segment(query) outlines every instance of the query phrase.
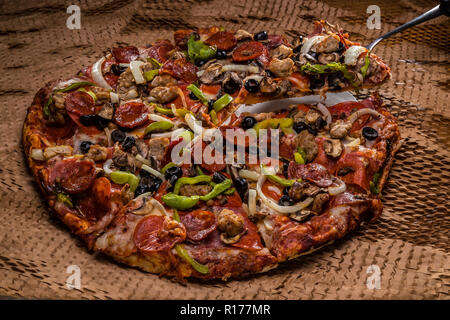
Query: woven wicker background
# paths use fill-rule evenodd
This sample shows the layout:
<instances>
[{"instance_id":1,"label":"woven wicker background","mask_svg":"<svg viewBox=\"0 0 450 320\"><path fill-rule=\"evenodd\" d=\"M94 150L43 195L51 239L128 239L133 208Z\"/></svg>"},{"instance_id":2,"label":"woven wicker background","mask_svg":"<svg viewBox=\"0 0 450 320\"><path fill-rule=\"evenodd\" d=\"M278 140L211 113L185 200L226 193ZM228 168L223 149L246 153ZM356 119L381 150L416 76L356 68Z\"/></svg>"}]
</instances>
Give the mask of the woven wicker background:
<instances>
[{"instance_id":1,"label":"woven wicker background","mask_svg":"<svg viewBox=\"0 0 450 320\"><path fill-rule=\"evenodd\" d=\"M277 30L291 36L308 34L312 21L321 18L337 23L350 33L351 37L366 44L378 36L411 19L435 5L435 1L413 0L350 0L302 1L262 0L258 1L240 0L183 1L179 0L21 1L0 1L0 186L0 296L34 298L133 299L256 299L407 299L449 299L450 283L450 219L448 207L450 157L450 111L448 107L450 87L450 54L449 19L443 17L409 30L379 45L375 51L392 67L393 79L379 90L392 112L398 116L405 143L398 154L383 196L385 205L383 216L374 224L365 226L348 238L313 254L284 264L272 272L238 281L205 283L190 281L184 286L166 279L117 264L106 257L88 252L78 239L70 235L62 224L50 217L26 166L21 143L21 130L26 111L36 91L47 81L73 74L83 66L94 63L106 48L122 44L144 45L158 38L170 37L173 30L184 27L218 25L233 29L244 28L252 31ZM66 29L66 8L74 2L81 7L81 30ZM81 290L68 290L65 285L67 277L66 267L73 264L81 268ZM381 9L381 30L368 30L366 7L376 3ZM371 265L378 265L381 271L381 289L366 288L367 269ZM367 95L365 90L358 98Z\"/></svg>"}]
</instances>

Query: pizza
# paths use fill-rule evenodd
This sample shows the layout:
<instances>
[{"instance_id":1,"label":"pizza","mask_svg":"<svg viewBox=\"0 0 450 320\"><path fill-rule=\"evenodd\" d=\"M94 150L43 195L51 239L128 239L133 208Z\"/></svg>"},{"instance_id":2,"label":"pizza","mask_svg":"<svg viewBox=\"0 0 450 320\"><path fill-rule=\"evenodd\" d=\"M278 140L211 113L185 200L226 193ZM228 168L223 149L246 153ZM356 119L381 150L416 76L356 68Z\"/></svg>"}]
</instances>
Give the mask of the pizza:
<instances>
[{"instance_id":1,"label":"pizza","mask_svg":"<svg viewBox=\"0 0 450 320\"><path fill-rule=\"evenodd\" d=\"M29 109L23 128L23 144L29 167L52 212L92 250L102 252L120 262L150 272L177 278L227 279L270 270L282 262L313 251L345 236L364 222L376 220L382 212L381 193L400 142L400 136L396 118L385 108L377 93L360 102L351 101L329 106L322 104L293 104L281 110L263 113L235 112L241 105L284 98L377 86L390 77L390 70L382 60L351 40L337 27L320 20L310 35L289 42L284 36L260 32L253 34L243 30L229 31L216 27L204 29L174 31L174 41L160 40L141 48L130 46L111 49L107 55L69 79L49 82L38 91Z\"/></svg>"}]
</instances>

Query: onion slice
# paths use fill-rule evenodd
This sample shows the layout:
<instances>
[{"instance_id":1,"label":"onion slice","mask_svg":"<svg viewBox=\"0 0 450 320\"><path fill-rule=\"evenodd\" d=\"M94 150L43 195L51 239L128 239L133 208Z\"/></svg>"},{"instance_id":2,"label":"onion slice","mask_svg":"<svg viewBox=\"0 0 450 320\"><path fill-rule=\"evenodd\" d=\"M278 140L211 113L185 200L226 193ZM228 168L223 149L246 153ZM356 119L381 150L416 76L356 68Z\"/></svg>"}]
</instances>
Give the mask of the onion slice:
<instances>
[{"instance_id":1,"label":"onion slice","mask_svg":"<svg viewBox=\"0 0 450 320\"><path fill-rule=\"evenodd\" d=\"M191 113L187 113L185 116L185 120L189 127L195 134L202 135L203 128L202 126L197 124L196 122L197 122L195 118Z\"/></svg>"},{"instance_id":2,"label":"onion slice","mask_svg":"<svg viewBox=\"0 0 450 320\"><path fill-rule=\"evenodd\" d=\"M381 114L378 112L372 109L368 108L362 108L364 109L360 109L350 115L346 122L350 125L351 125L359 118L364 115L368 115L366 114L372 115L377 117L381 117Z\"/></svg>"},{"instance_id":3,"label":"onion slice","mask_svg":"<svg viewBox=\"0 0 450 320\"><path fill-rule=\"evenodd\" d=\"M146 82L145 78L144 78L142 73L141 66L145 63L141 61L131 61L130 64L130 69L135 80L136 84L142 84Z\"/></svg>"},{"instance_id":4,"label":"onion slice","mask_svg":"<svg viewBox=\"0 0 450 320\"><path fill-rule=\"evenodd\" d=\"M112 90L112 88L106 81L103 76L102 67L104 60L105 62L105 57L103 57L95 63L94 64L92 67L92 77L95 83L96 83L102 87L108 89L108 90Z\"/></svg>"},{"instance_id":5,"label":"onion slice","mask_svg":"<svg viewBox=\"0 0 450 320\"><path fill-rule=\"evenodd\" d=\"M358 58L362 53L367 51L368 50L364 47L355 45L350 47L345 51L344 56L344 62L346 65L350 65L352 66L356 65Z\"/></svg>"},{"instance_id":6,"label":"onion slice","mask_svg":"<svg viewBox=\"0 0 450 320\"><path fill-rule=\"evenodd\" d=\"M141 169L146 171L155 176L163 180L164 182L165 178L164 175L158 171L145 164L144 163L141 167Z\"/></svg>"},{"instance_id":7,"label":"onion slice","mask_svg":"<svg viewBox=\"0 0 450 320\"><path fill-rule=\"evenodd\" d=\"M281 206L276 203L276 202L264 195L262 191L262 186L265 180L266 180L266 176L265 175L261 175L257 183L257 191L260 198L265 204L274 210L283 215L287 215L288 214L297 212L307 207L312 203L314 199L311 197L306 198L305 200L294 205L290 206Z\"/></svg>"},{"instance_id":8,"label":"onion slice","mask_svg":"<svg viewBox=\"0 0 450 320\"><path fill-rule=\"evenodd\" d=\"M256 211L256 197L257 193L255 189L249 189L248 194L248 200L249 216L251 216L255 215Z\"/></svg>"},{"instance_id":9,"label":"onion slice","mask_svg":"<svg viewBox=\"0 0 450 320\"><path fill-rule=\"evenodd\" d=\"M151 164L149 160L147 159L146 159L139 154L137 154L135 158L135 159L144 164L149 166Z\"/></svg>"},{"instance_id":10,"label":"onion slice","mask_svg":"<svg viewBox=\"0 0 450 320\"><path fill-rule=\"evenodd\" d=\"M239 171L239 176L242 178L250 180L257 181L259 178L259 174L257 172L244 169L243 169Z\"/></svg>"},{"instance_id":11,"label":"onion slice","mask_svg":"<svg viewBox=\"0 0 450 320\"><path fill-rule=\"evenodd\" d=\"M318 110L323 114L328 125L329 124L330 124L332 120L332 118L331 114L328 109L324 104L320 103L318 103L317 106Z\"/></svg>"},{"instance_id":12,"label":"onion slice","mask_svg":"<svg viewBox=\"0 0 450 320\"><path fill-rule=\"evenodd\" d=\"M112 159L107 159L109 160L106 160L103 166L104 173L108 175L112 173L112 169L111 171L110 167L113 162Z\"/></svg>"},{"instance_id":13,"label":"onion slice","mask_svg":"<svg viewBox=\"0 0 450 320\"><path fill-rule=\"evenodd\" d=\"M110 96L111 103L118 103L120 102L119 95L117 93L113 92L112 93L111 91Z\"/></svg>"},{"instance_id":14,"label":"onion slice","mask_svg":"<svg viewBox=\"0 0 450 320\"><path fill-rule=\"evenodd\" d=\"M308 53L313 45L321 41L326 37L317 35L310 38L308 38L302 46L301 49L301 53Z\"/></svg>"},{"instance_id":15,"label":"onion slice","mask_svg":"<svg viewBox=\"0 0 450 320\"><path fill-rule=\"evenodd\" d=\"M31 152L31 158L34 160L40 161L44 161L45 160L43 150L41 149L32 149Z\"/></svg>"},{"instance_id":16,"label":"onion slice","mask_svg":"<svg viewBox=\"0 0 450 320\"><path fill-rule=\"evenodd\" d=\"M229 65L224 65L221 70L222 70L222 72L232 71L239 72L258 73L259 73L259 68L256 66L249 65L231 64L227 64Z\"/></svg>"},{"instance_id":17,"label":"onion slice","mask_svg":"<svg viewBox=\"0 0 450 320\"><path fill-rule=\"evenodd\" d=\"M328 187L328 193L331 195L336 195L341 193L345 191L346 189L346 183L341 180L337 178L336 180L339 184L338 186L332 187Z\"/></svg>"}]
</instances>

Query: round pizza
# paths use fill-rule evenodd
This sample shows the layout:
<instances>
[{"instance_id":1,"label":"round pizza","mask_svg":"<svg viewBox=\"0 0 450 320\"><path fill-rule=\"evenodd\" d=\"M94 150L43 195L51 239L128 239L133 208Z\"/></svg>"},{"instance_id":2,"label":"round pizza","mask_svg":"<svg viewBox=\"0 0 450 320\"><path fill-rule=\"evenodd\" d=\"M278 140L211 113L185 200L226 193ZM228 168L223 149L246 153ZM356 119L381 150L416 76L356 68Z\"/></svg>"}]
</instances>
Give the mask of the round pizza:
<instances>
[{"instance_id":1,"label":"round pizza","mask_svg":"<svg viewBox=\"0 0 450 320\"><path fill-rule=\"evenodd\" d=\"M93 250L105 253L120 262L150 272L178 278L225 279L268 271L282 262L310 252L345 236L365 221L374 221L382 212L380 195L401 140L397 123L376 94L360 102L352 101L327 106L320 102L313 104L293 104L281 110L261 113L235 112L241 105L278 99L377 86L390 77L390 69L381 59L350 40L342 30L321 20L309 35L288 41L286 37L265 32L251 33L244 30L228 31L218 27L174 31L174 41L159 40L145 47L130 46L114 48L92 65L81 69L77 75L67 79L50 82L37 93L28 111L23 130L23 144L29 166L52 212Z\"/></svg>"}]
</instances>

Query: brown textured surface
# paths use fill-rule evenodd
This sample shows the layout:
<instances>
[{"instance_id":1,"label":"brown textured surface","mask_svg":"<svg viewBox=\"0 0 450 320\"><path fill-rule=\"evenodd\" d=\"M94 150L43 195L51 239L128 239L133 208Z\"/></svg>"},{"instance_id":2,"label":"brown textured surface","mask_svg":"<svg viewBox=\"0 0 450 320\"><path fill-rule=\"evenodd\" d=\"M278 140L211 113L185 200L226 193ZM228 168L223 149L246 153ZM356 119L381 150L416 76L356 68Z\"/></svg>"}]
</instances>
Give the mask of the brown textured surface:
<instances>
[{"instance_id":1,"label":"brown textured surface","mask_svg":"<svg viewBox=\"0 0 450 320\"><path fill-rule=\"evenodd\" d=\"M195 281L183 286L170 280L119 265L104 256L89 253L78 239L70 235L64 226L50 216L27 168L21 146L21 129L26 111L36 91L47 81L75 73L81 66L93 63L106 48L120 44L146 44L152 39L170 37L173 29L192 26L222 25L230 29L244 28L253 31L273 29L292 35L309 33L312 20L322 18L341 25L354 39L365 43L427 10L434 4L424 0L374 1L292 1L273 0L265 1L217 0L196 2L192 1L140 1L124 0L78 1L82 11L81 30L70 30L65 27L67 1L0 1L0 106L0 286L0 296L35 298L202 299L359 299L363 298L376 299L450 299L450 267L449 248L450 218L448 210L450 155L450 111L448 107L450 84L449 20L443 17L408 31L379 45L375 51L392 67L393 79L379 90L392 112L398 116L405 143L398 154L383 195L385 207L382 217L374 224L365 226L348 238L312 254L284 264L277 270L240 281L204 283ZM382 30L368 30L365 25L367 5L379 4L382 15ZM81 290L68 290L65 286L67 266L73 264L81 267ZM381 268L381 290L371 290L366 287L367 267L374 264Z\"/></svg>"}]
</instances>

